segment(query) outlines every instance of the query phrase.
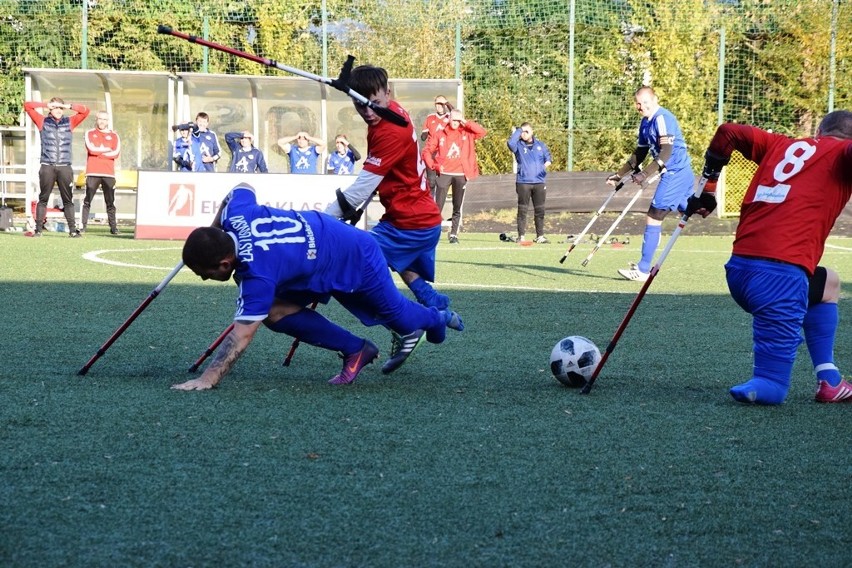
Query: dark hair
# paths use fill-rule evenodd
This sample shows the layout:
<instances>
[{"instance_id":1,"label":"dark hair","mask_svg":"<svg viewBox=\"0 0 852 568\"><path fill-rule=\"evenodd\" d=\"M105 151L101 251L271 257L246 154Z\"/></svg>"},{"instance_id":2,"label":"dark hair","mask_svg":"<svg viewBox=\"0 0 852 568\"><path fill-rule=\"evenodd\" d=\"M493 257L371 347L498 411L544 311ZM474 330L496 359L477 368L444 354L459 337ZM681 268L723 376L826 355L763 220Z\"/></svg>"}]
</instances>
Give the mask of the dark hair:
<instances>
[{"instance_id":1,"label":"dark hair","mask_svg":"<svg viewBox=\"0 0 852 568\"><path fill-rule=\"evenodd\" d=\"M852 139L852 112L845 110L837 110L826 115L822 120L818 128L818 135L823 136L829 136L846 139Z\"/></svg>"},{"instance_id":2,"label":"dark hair","mask_svg":"<svg viewBox=\"0 0 852 568\"><path fill-rule=\"evenodd\" d=\"M182 258L185 265L191 269L205 269L216 268L221 261L234 254L234 241L225 231L212 227L200 227L193 230L187 238L182 251Z\"/></svg>"},{"instance_id":3,"label":"dark hair","mask_svg":"<svg viewBox=\"0 0 852 568\"><path fill-rule=\"evenodd\" d=\"M352 70L348 84L351 89L368 99L377 93L381 90L387 90L388 84L388 76L386 71L382 68L369 65L361 65Z\"/></svg>"},{"instance_id":4,"label":"dark hair","mask_svg":"<svg viewBox=\"0 0 852 568\"><path fill-rule=\"evenodd\" d=\"M199 118L201 118L209 120L209 115L205 112L198 112L196 116L196 120Z\"/></svg>"}]
</instances>

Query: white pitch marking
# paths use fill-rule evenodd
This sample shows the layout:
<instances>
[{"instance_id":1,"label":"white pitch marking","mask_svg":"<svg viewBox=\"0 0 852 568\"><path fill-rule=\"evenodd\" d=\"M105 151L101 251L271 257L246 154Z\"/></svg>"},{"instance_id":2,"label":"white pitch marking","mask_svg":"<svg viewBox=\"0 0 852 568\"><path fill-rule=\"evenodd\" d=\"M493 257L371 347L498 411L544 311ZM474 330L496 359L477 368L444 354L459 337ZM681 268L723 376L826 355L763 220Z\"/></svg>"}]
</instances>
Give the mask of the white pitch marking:
<instances>
[{"instance_id":1,"label":"white pitch marking","mask_svg":"<svg viewBox=\"0 0 852 568\"><path fill-rule=\"evenodd\" d=\"M153 251L174 250L181 250L177 247L167 247L165 248L135 249L111 249L91 251L83 255L84 259L93 262L116 266L160 270L171 270L175 267L166 267L127 263L104 259L99 256L107 253L114 253L129 252L133 253Z\"/></svg>"}]
</instances>

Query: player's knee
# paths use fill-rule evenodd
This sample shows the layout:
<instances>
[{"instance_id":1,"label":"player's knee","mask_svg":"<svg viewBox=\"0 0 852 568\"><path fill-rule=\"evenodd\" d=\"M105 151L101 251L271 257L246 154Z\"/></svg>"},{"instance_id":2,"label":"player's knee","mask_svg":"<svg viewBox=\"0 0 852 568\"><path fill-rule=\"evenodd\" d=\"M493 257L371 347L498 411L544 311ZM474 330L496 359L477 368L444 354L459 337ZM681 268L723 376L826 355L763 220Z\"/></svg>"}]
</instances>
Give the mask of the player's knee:
<instances>
[{"instance_id":1,"label":"player's knee","mask_svg":"<svg viewBox=\"0 0 852 568\"><path fill-rule=\"evenodd\" d=\"M830 269L826 269L826 276L822 299L822 303L836 303L839 301L840 291L840 282L839 275L834 271Z\"/></svg>"},{"instance_id":2,"label":"player's knee","mask_svg":"<svg viewBox=\"0 0 852 568\"><path fill-rule=\"evenodd\" d=\"M665 209L661 209L651 206L648 211L647 218L647 224L651 224L660 225L667 215L669 211Z\"/></svg>"}]
</instances>

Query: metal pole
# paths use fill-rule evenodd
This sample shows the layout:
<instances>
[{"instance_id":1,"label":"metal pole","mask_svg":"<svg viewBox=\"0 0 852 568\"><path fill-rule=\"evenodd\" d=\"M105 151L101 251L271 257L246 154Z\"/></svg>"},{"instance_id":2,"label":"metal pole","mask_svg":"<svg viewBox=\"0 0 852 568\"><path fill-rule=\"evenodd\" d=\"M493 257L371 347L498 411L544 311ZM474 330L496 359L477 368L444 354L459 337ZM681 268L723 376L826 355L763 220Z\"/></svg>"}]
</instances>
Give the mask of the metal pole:
<instances>
[{"instance_id":1,"label":"metal pole","mask_svg":"<svg viewBox=\"0 0 852 568\"><path fill-rule=\"evenodd\" d=\"M836 41L838 21L838 10L839 0L833 0L830 39L829 85L828 102L828 112L833 112L834 108L835 80L836 76Z\"/></svg>"},{"instance_id":2,"label":"metal pole","mask_svg":"<svg viewBox=\"0 0 852 568\"><path fill-rule=\"evenodd\" d=\"M574 61L575 53L574 49L575 33L575 0L570 0L570 6L569 10L570 16L569 30L568 87L568 137L567 160L567 172L573 171L574 120Z\"/></svg>"},{"instance_id":3,"label":"metal pole","mask_svg":"<svg viewBox=\"0 0 852 568\"><path fill-rule=\"evenodd\" d=\"M718 76L717 116L717 126L722 124L724 121L724 100L725 78L725 68L726 30L724 26L720 30L720 40L718 65L719 69Z\"/></svg>"},{"instance_id":4,"label":"metal pole","mask_svg":"<svg viewBox=\"0 0 852 568\"><path fill-rule=\"evenodd\" d=\"M206 46L204 46L202 51L203 55L202 72L206 73L208 72L209 56L209 48ZM205 40L209 40L209 20L207 16L204 16L203 21L202 36Z\"/></svg>"},{"instance_id":5,"label":"metal pole","mask_svg":"<svg viewBox=\"0 0 852 568\"><path fill-rule=\"evenodd\" d=\"M455 39L455 78L460 80L461 76L461 22L460 20L456 22Z\"/></svg>"},{"instance_id":6,"label":"metal pole","mask_svg":"<svg viewBox=\"0 0 852 568\"><path fill-rule=\"evenodd\" d=\"M82 28L81 51L81 70L87 70L87 54L88 32L88 0L84 0L82 3Z\"/></svg>"},{"instance_id":7,"label":"metal pole","mask_svg":"<svg viewBox=\"0 0 852 568\"><path fill-rule=\"evenodd\" d=\"M327 66L328 58L328 43L327 20L327 0L322 0L321 6L322 14L322 76L328 76Z\"/></svg>"}]
</instances>

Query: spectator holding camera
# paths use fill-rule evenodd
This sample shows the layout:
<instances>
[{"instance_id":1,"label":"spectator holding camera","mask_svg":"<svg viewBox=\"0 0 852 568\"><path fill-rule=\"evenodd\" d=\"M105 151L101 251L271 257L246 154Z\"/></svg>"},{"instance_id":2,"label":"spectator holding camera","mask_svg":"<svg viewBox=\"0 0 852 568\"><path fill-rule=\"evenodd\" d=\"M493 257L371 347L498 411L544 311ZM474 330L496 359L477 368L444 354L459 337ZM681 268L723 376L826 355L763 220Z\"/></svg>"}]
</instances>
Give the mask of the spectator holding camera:
<instances>
[{"instance_id":1,"label":"spectator holding camera","mask_svg":"<svg viewBox=\"0 0 852 568\"><path fill-rule=\"evenodd\" d=\"M452 185L452 223L448 238L451 244L458 243L458 233L461 226L461 214L467 181L474 179L479 176L475 145L475 141L485 136L488 131L473 120L466 120L460 110L454 108L450 113L448 125L436 132L436 135L429 138L429 142L421 155L427 167L434 170L438 173L435 200L440 210L443 206L449 193L449 189Z\"/></svg>"},{"instance_id":2,"label":"spectator holding camera","mask_svg":"<svg viewBox=\"0 0 852 568\"><path fill-rule=\"evenodd\" d=\"M514 129L507 143L508 147L514 155L517 164L516 189L518 200L517 220L518 242L525 241L528 208L531 199L534 209L534 221L536 233L535 243L547 243L548 241L544 234L544 225L546 190L545 180L552 158L547 145L534 137L534 130L529 122L525 122Z\"/></svg>"},{"instance_id":3,"label":"spectator holding camera","mask_svg":"<svg viewBox=\"0 0 852 568\"><path fill-rule=\"evenodd\" d=\"M339 134L335 139L335 151L330 154L327 163L327 173L337 175L350 175L354 173L355 163L361 159L361 155L349 142L347 138L344 134Z\"/></svg>"},{"instance_id":4,"label":"spectator holding camera","mask_svg":"<svg viewBox=\"0 0 852 568\"><path fill-rule=\"evenodd\" d=\"M174 140L172 159L175 164L178 171L187 172L200 171L204 171L201 151L198 142L192 135L193 127L193 123L189 122L172 126L172 130L178 133L178 137Z\"/></svg>"}]
</instances>

